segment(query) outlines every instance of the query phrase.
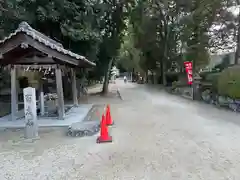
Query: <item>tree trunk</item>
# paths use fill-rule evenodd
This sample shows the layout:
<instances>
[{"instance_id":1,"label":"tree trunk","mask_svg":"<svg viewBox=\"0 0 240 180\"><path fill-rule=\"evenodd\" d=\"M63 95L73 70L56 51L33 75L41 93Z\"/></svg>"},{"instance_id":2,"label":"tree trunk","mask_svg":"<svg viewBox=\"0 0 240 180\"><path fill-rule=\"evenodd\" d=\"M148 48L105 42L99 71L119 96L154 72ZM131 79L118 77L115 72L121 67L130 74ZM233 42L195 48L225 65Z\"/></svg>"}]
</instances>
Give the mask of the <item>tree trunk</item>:
<instances>
[{"instance_id":1,"label":"tree trunk","mask_svg":"<svg viewBox=\"0 0 240 180\"><path fill-rule=\"evenodd\" d=\"M149 83L148 70L145 72L146 83ZM138 79L139 81L139 76Z\"/></svg>"},{"instance_id":2,"label":"tree trunk","mask_svg":"<svg viewBox=\"0 0 240 180\"><path fill-rule=\"evenodd\" d=\"M240 13L238 16L238 30L237 34L238 32L237 37L237 47L235 55L235 59L234 64L238 64L238 60L240 55Z\"/></svg>"},{"instance_id":3,"label":"tree trunk","mask_svg":"<svg viewBox=\"0 0 240 180\"><path fill-rule=\"evenodd\" d=\"M167 27L166 33L165 37L166 36L164 44L164 54L162 60L162 64L161 68L162 74L162 80L163 86L166 86L167 84L166 77L166 73L165 75L166 71L166 63L168 59L168 51L167 53L168 49L167 50L168 46L168 43L167 45L168 41L168 37L169 33L168 33L169 31Z\"/></svg>"},{"instance_id":4,"label":"tree trunk","mask_svg":"<svg viewBox=\"0 0 240 180\"><path fill-rule=\"evenodd\" d=\"M161 83L165 86L167 85L165 72L166 70L166 68L164 60L163 60L161 64L161 74L160 74L162 79Z\"/></svg>"},{"instance_id":5,"label":"tree trunk","mask_svg":"<svg viewBox=\"0 0 240 180\"><path fill-rule=\"evenodd\" d=\"M102 94L106 95L108 92L109 79L111 66L112 66L113 59L111 59L108 64L104 77L104 81L103 85Z\"/></svg>"}]
</instances>

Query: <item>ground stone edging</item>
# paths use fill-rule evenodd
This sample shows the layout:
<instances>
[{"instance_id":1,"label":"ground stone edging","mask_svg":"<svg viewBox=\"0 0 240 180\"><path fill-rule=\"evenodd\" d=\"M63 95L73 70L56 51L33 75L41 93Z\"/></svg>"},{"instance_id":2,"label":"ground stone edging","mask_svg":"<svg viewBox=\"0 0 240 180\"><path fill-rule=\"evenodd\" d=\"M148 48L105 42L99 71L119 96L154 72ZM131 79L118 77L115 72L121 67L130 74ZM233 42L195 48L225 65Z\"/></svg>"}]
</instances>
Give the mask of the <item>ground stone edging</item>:
<instances>
[{"instance_id":1,"label":"ground stone edging","mask_svg":"<svg viewBox=\"0 0 240 180\"><path fill-rule=\"evenodd\" d=\"M90 136L94 135L98 133L100 129L100 122L97 120L90 120L92 115L95 111L95 105L92 105L92 106L91 110L87 113L83 121L71 124L68 128L67 132L67 136L78 137Z\"/></svg>"},{"instance_id":2,"label":"ground stone edging","mask_svg":"<svg viewBox=\"0 0 240 180\"><path fill-rule=\"evenodd\" d=\"M118 96L121 100L124 100L119 88L117 88L117 92Z\"/></svg>"},{"instance_id":3,"label":"ground stone edging","mask_svg":"<svg viewBox=\"0 0 240 180\"><path fill-rule=\"evenodd\" d=\"M172 92L172 91L165 88L164 87L165 92L169 93L167 94L175 95L179 97L181 97L188 100L193 100L192 97L193 96L189 96L185 94L177 93Z\"/></svg>"},{"instance_id":4,"label":"ground stone edging","mask_svg":"<svg viewBox=\"0 0 240 180\"><path fill-rule=\"evenodd\" d=\"M220 108L220 107L223 108L228 109L235 112L240 112L240 100L238 99L233 99L229 97L223 96L222 96L215 94L216 95L211 97L209 93L208 96L209 97L202 95L202 101L207 104L211 104Z\"/></svg>"},{"instance_id":5,"label":"ground stone edging","mask_svg":"<svg viewBox=\"0 0 240 180\"><path fill-rule=\"evenodd\" d=\"M90 136L94 135L98 133L100 129L100 122L96 120L94 121L85 121L77 123L72 124L68 129L67 134L69 136L77 137Z\"/></svg>"},{"instance_id":6,"label":"ground stone edging","mask_svg":"<svg viewBox=\"0 0 240 180\"><path fill-rule=\"evenodd\" d=\"M181 96L180 94L181 97L192 100L193 99L192 96L190 96L182 94Z\"/></svg>"},{"instance_id":7,"label":"ground stone edging","mask_svg":"<svg viewBox=\"0 0 240 180\"><path fill-rule=\"evenodd\" d=\"M228 109L234 112L240 112L240 100L230 99L229 97L229 102L222 103L217 100L215 100L211 99L207 101L202 98L203 99L198 102L204 102L202 103L210 104L218 108ZM166 89L165 88L165 92L169 93L169 94L178 96L188 100L192 100L192 97L190 96L184 95L186 94L176 93L172 92Z\"/></svg>"}]
</instances>

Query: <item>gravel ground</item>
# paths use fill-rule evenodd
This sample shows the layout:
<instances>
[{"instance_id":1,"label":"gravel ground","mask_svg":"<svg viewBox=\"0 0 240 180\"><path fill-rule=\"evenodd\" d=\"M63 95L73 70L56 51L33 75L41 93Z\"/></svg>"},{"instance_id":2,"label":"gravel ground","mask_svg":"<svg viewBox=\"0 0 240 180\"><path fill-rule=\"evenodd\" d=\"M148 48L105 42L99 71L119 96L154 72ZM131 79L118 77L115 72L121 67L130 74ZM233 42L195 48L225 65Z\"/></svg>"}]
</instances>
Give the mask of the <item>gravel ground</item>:
<instances>
[{"instance_id":1,"label":"gravel ground","mask_svg":"<svg viewBox=\"0 0 240 180\"><path fill-rule=\"evenodd\" d=\"M177 180L236 180L240 179L240 119L238 114L233 113L223 110L219 110L211 106L199 104L174 96L168 94L162 91L148 88L143 85L123 84L121 80L116 82L124 98L124 101L108 98L89 97L88 102L111 103L112 116L116 124L109 130L113 138L113 143L103 144L95 144L97 136L80 138L69 138L64 136L61 131L56 130L53 134L46 132L41 133L41 139L33 143L28 143L23 141L15 140L8 141L0 135L1 146L0 157L1 162L0 169L0 179L33 180L43 180L47 179L62 180L68 180L72 179L81 180Z\"/></svg>"}]
</instances>

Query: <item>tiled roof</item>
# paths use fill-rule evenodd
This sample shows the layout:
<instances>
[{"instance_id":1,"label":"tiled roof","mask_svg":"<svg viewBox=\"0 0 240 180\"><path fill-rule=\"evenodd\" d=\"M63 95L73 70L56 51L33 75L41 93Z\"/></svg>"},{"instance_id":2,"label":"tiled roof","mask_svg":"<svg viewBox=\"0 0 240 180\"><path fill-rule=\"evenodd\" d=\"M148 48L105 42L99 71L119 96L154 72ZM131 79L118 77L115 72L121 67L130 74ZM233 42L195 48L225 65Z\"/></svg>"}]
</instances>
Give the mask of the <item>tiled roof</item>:
<instances>
[{"instance_id":1,"label":"tiled roof","mask_svg":"<svg viewBox=\"0 0 240 180\"><path fill-rule=\"evenodd\" d=\"M96 64L86 59L86 57L79 55L63 48L62 44L59 43L51 39L45 35L34 29L27 23L25 22L21 22L16 30L8 36L6 37L2 40L0 40L0 44L4 43L6 41L21 32L24 33L29 36L48 47L50 47L50 48L66 55L68 55L78 60L82 60L91 65L95 66Z\"/></svg>"}]
</instances>

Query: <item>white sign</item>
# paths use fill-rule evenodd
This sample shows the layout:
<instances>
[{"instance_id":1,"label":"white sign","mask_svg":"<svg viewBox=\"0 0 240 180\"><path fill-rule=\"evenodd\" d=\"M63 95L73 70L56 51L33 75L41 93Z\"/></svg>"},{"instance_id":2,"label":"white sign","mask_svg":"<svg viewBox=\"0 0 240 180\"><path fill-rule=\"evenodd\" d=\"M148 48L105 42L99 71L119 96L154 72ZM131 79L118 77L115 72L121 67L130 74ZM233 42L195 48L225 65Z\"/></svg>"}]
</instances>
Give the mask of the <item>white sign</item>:
<instances>
[{"instance_id":1,"label":"white sign","mask_svg":"<svg viewBox=\"0 0 240 180\"><path fill-rule=\"evenodd\" d=\"M25 122L25 137L28 138L36 138L38 135L37 115L36 98L36 93L35 88L30 87L23 89L24 97L24 104Z\"/></svg>"}]
</instances>

